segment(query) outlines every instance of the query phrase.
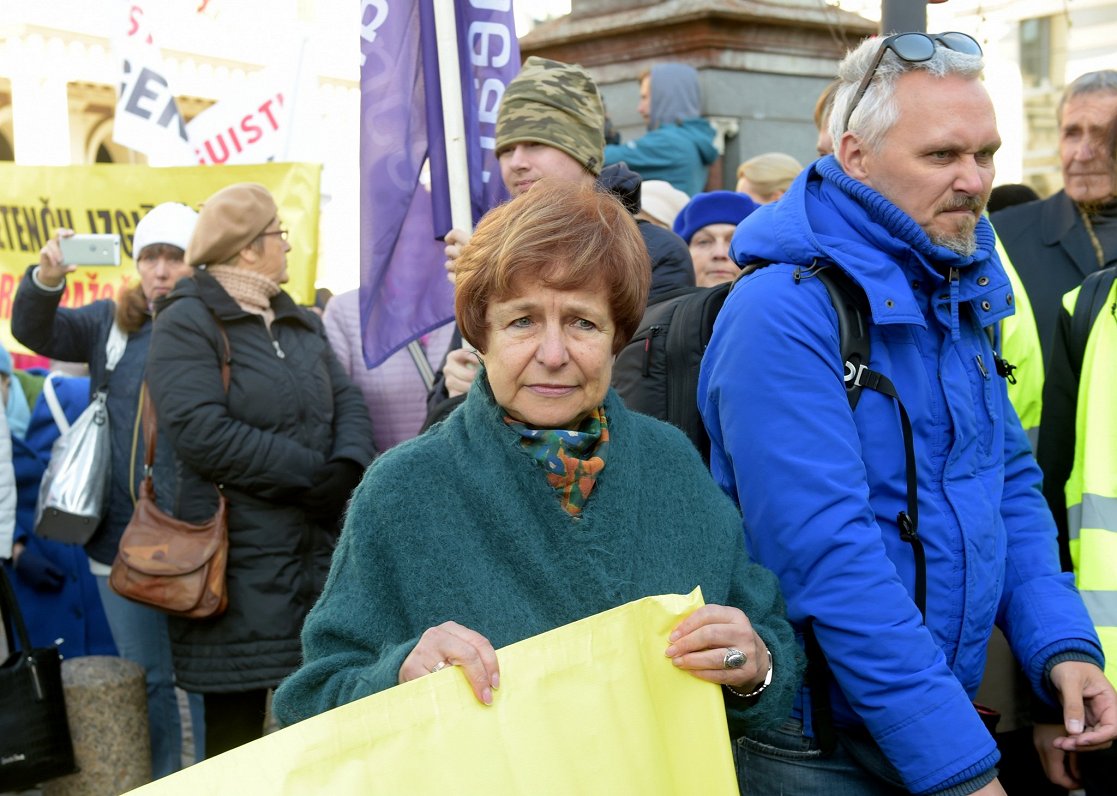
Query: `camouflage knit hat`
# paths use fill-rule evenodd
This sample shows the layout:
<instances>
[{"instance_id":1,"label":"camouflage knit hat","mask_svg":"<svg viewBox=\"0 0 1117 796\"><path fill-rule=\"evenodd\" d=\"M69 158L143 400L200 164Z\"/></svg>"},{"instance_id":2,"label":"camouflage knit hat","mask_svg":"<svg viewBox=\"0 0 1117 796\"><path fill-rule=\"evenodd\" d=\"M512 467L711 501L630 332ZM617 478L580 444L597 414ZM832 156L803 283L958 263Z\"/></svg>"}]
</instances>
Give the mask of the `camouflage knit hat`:
<instances>
[{"instance_id":1,"label":"camouflage knit hat","mask_svg":"<svg viewBox=\"0 0 1117 796\"><path fill-rule=\"evenodd\" d=\"M498 153L520 142L535 142L554 147L570 155L596 177L604 163L604 107L595 83L582 67L533 56L525 62L516 78L507 86L499 109L496 130L496 149Z\"/></svg>"}]
</instances>

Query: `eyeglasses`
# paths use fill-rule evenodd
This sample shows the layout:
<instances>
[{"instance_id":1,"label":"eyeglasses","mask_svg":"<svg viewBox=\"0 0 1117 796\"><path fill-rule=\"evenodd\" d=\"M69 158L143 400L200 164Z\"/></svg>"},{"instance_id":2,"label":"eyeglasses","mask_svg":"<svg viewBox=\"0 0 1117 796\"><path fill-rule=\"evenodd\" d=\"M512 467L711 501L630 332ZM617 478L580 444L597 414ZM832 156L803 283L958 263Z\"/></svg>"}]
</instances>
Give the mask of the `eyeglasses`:
<instances>
[{"instance_id":1,"label":"eyeglasses","mask_svg":"<svg viewBox=\"0 0 1117 796\"><path fill-rule=\"evenodd\" d=\"M983 52L978 42L967 34L959 32L947 32L935 34L927 34L919 32L908 32L889 36L882 41L874 60L862 79L843 121L842 132L847 131L851 117L867 90L887 50L891 49L901 59L910 63L918 63L932 60L937 43L948 49L965 54L981 56Z\"/></svg>"},{"instance_id":2,"label":"eyeglasses","mask_svg":"<svg viewBox=\"0 0 1117 796\"><path fill-rule=\"evenodd\" d=\"M289 236L289 232L285 227L281 227L275 230L270 230L260 233L260 237L275 235L279 235L282 241L287 241Z\"/></svg>"}]
</instances>

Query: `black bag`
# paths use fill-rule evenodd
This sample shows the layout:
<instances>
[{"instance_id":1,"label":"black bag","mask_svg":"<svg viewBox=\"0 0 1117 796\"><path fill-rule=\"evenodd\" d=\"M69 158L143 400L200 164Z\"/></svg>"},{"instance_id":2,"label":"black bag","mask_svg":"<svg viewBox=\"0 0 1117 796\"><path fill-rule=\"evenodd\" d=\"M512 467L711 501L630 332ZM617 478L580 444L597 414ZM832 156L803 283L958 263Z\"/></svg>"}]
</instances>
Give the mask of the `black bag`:
<instances>
[{"instance_id":1,"label":"black bag","mask_svg":"<svg viewBox=\"0 0 1117 796\"><path fill-rule=\"evenodd\" d=\"M44 781L77 772L66 712L61 676L61 656L57 648L32 649L28 632L6 572L0 566L0 610L4 615L5 630L10 654L0 667L0 792L27 790ZM19 652L15 650L12 626L20 644Z\"/></svg>"},{"instance_id":2,"label":"black bag","mask_svg":"<svg viewBox=\"0 0 1117 796\"><path fill-rule=\"evenodd\" d=\"M611 381L628 408L666 421L679 428L688 436L708 464L710 443L697 408L697 388L701 360L710 338L714 322L734 282L709 288L683 288L671 292L649 305L637 331L617 356Z\"/></svg>"},{"instance_id":3,"label":"black bag","mask_svg":"<svg viewBox=\"0 0 1117 796\"><path fill-rule=\"evenodd\" d=\"M628 408L666 421L680 428L689 438L709 465L710 442L697 407L697 392L701 361L711 336L715 320L736 281L707 288L684 288L671 292L649 305L635 335L618 354L614 366L612 383ZM796 280L818 278L826 288L837 313L841 356L846 366L845 381L850 404L855 408L863 385L858 377L869 361L869 341L864 294L840 268L813 266L796 273ZM750 263L742 272L743 276L769 263Z\"/></svg>"}]
</instances>

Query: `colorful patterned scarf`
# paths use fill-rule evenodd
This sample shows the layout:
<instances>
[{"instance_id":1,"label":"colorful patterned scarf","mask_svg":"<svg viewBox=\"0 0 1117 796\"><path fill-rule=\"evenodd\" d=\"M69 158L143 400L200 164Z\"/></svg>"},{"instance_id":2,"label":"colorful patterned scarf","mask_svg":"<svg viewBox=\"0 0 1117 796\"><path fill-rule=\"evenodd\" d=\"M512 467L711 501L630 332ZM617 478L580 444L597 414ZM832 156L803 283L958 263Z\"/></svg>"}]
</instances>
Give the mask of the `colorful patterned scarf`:
<instances>
[{"instance_id":1,"label":"colorful patterned scarf","mask_svg":"<svg viewBox=\"0 0 1117 796\"><path fill-rule=\"evenodd\" d=\"M609 442L608 425L603 409L599 407L592 412L577 431L561 429L535 429L506 416L505 423L520 435L523 447L545 471L548 481L558 494L562 507L575 518L579 516L595 484L597 476L605 467Z\"/></svg>"}]
</instances>

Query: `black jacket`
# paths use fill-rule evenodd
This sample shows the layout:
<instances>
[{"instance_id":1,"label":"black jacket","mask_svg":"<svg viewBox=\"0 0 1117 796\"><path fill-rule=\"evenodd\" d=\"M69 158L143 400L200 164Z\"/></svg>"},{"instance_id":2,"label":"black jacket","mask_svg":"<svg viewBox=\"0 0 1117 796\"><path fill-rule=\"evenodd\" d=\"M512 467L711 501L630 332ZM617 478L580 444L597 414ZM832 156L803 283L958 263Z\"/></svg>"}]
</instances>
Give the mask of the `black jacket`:
<instances>
[{"instance_id":1,"label":"black jacket","mask_svg":"<svg viewBox=\"0 0 1117 796\"><path fill-rule=\"evenodd\" d=\"M648 303L653 303L665 294L682 287L695 287L695 277L693 264L687 245L683 239L673 232L642 219L637 219L638 227L647 248L651 262L652 274ZM597 178L598 185L614 194L631 214L636 214L641 209L642 177L621 162L605 167Z\"/></svg>"},{"instance_id":2,"label":"black jacket","mask_svg":"<svg viewBox=\"0 0 1117 796\"><path fill-rule=\"evenodd\" d=\"M1050 365L1055 330L1064 294L1081 284L1084 278L1098 269L1097 258L1076 206L1063 190L1047 199L1010 207L992 215L991 220L1000 239L1026 289L1035 319L1043 350L1045 369ZM1117 253L1109 252L1112 259Z\"/></svg>"},{"instance_id":3,"label":"black jacket","mask_svg":"<svg viewBox=\"0 0 1117 796\"><path fill-rule=\"evenodd\" d=\"M124 353L111 374L107 371L106 343L115 318L116 304L110 300L100 300L78 308L59 307L63 291L45 290L36 285L31 275L36 266L30 266L20 284L12 308L11 330L16 339L38 354L62 361L85 363L89 366L91 395L104 385L108 389L107 401L111 446L111 476L105 516L84 549L91 559L110 566L116 555L122 533L131 518L142 475L144 456L144 435L138 432L136 419L152 327L150 319L129 335ZM158 504L165 510L171 509L170 496L174 490L173 455L158 446L154 475Z\"/></svg>"},{"instance_id":4,"label":"black jacket","mask_svg":"<svg viewBox=\"0 0 1117 796\"><path fill-rule=\"evenodd\" d=\"M202 271L182 281L159 307L148 360L148 381L161 426L174 446L180 477L176 514L192 521L212 515L217 500L213 483L221 484L228 502L230 547L227 574L229 605L226 614L212 621L171 620L171 635L178 683L188 691L229 692L273 686L300 664L300 625L324 583L337 534L309 521L299 498L312 484L315 474L330 460L348 459L363 468L372 460L374 447L368 416L359 390L351 384L328 345L320 320L281 292L271 303L276 316L269 330L261 317L244 311L212 277ZM222 385L220 363L225 350L215 318L219 318L228 336L232 355L229 392Z\"/></svg>"}]
</instances>

